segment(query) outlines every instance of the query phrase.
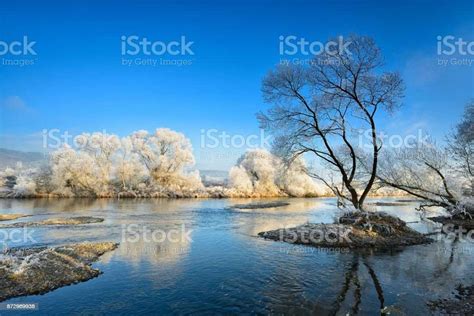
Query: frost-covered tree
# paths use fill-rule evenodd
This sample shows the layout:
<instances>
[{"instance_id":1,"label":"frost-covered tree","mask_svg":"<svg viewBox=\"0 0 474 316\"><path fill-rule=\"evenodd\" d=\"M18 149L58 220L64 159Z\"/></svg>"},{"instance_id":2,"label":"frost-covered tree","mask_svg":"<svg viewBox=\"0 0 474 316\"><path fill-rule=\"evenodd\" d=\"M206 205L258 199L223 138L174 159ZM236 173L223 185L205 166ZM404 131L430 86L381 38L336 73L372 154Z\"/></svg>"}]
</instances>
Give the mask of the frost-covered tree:
<instances>
[{"instance_id":1,"label":"frost-covered tree","mask_svg":"<svg viewBox=\"0 0 474 316\"><path fill-rule=\"evenodd\" d=\"M24 167L22 163L18 162L14 168L9 167L4 170L0 172L0 187L2 187L2 191L1 195L8 197L31 197L35 195L36 191L36 187L35 176L37 172L37 168L30 168Z\"/></svg>"},{"instance_id":2,"label":"frost-covered tree","mask_svg":"<svg viewBox=\"0 0 474 316\"><path fill-rule=\"evenodd\" d=\"M137 154L147 170L151 178L152 183L165 190L194 190L202 188L202 184L198 173L188 171L195 164L191 142L184 135L166 128L161 128L156 130L154 134L150 134L145 131L139 131L132 134L130 138L133 150Z\"/></svg>"},{"instance_id":3,"label":"frost-covered tree","mask_svg":"<svg viewBox=\"0 0 474 316\"><path fill-rule=\"evenodd\" d=\"M457 175L464 180L464 184L463 184L466 195L474 196L474 101L470 101L465 107L462 119L456 126L454 130L447 138L448 148L448 152L452 160L452 166Z\"/></svg>"},{"instance_id":4,"label":"frost-covered tree","mask_svg":"<svg viewBox=\"0 0 474 316\"><path fill-rule=\"evenodd\" d=\"M276 157L269 152L265 150L258 149L258 150L249 151L238 159L237 164L230 170L229 179L231 187L241 191L245 194L252 194L264 196L277 196L283 193L277 185L276 182L278 176L277 172L279 163Z\"/></svg>"},{"instance_id":5,"label":"frost-covered tree","mask_svg":"<svg viewBox=\"0 0 474 316\"><path fill-rule=\"evenodd\" d=\"M117 135L110 135L102 133L83 134L76 139L77 149L66 146L52 153L51 162L52 180L56 187L56 193L67 196L96 196L103 197L119 195L140 196L155 196L188 195L192 192L202 188L199 173L188 170L194 165L194 158L190 141L183 134L167 129L157 129L154 134L150 134L146 131L138 131L129 136L120 139Z\"/></svg>"},{"instance_id":6,"label":"frost-covered tree","mask_svg":"<svg viewBox=\"0 0 474 316\"><path fill-rule=\"evenodd\" d=\"M279 155L289 160L307 153L314 156L314 158L331 166L333 178L337 177L337 181L331 181L327 178L317 177L336 195L352 204L355 209L362 210L365 199L369 194L376 179L379 153L382 145L378 138L377 117L382 110L390 112L397 108L403 95L403 82L396 72L384 72L381 52L371 38L360 36L352 36L346 40L350 42L348 54L345 49L346 43L338 43L332 52L324 52L317 56L309 66L295 65L279 66L265 77L262 84L262 90L265 101L271 104L269 110L259 115L261 126L275 136L275 150L279 150ZM361 129L369 131L369 139L366 150L369 158L365 163L369 167L367 177L357 179L361 168L360 160L365 156L357 151L357 142L354 131Z\"/></svg>"},{"instance_id":7,"label":"frost-covered tree","mask_svg":"<svg viewBox=\"0 0 474 316\"><path fill-rule=\"evenodd\" d=\"M421 209L434 206L442 207L449 211L453 216L470 217L474 216L473 184L474 180L472 171L474 158L474 129L473 125L474 117L474 107L472 103L466 106L463 118L456 128L453 134L447 137L448 142L444 149L433 142L428 142L413 144L408 148L386 151L381 158L380 170L377 176L381 183L403 191L422 200Z\"/></svg>"},{"instance_id":8,"label":"frost-covered tree","mask_svg":"<svg viewBox=\"0 0 474 316\"><path fill-rule=\"evenodd\" d=\"M425 206L440 206L448 209L454 207L458 202L461 196L458 179L450 171L449 159L444 150L438 148L433 144L425 143L412 147L393 150L387 150L381 157L380 169L378 176L382 183L401 190L421 199L426 202Z\"/></svg>"},{"instance_id":9,"label":"frost-covered tree","mask_svg":"<svg viewBox=\"0 0 474 316\"><path fill-rule=\"evenodd\" d=\"M287 195L292 196L316 196L319 192L317 186L307 174L304 161L300 158L287 165L283 160L263 149L250 150L239 158L236 166L232 167L229 173L229 187L234 190L236 195L245 196L259 196L263 197Z\"/></svg>"},{"instance_id":10,"label":"frost-covered tree","mask_svg":"<svg viewBox=\"0 0 474 316\"><path fill-rule=\"evenodd\" d=\"M101 171L97 163L89 153L81 150L75 150L67 145L65 145L51 154L52 181L56 188L56 193L66 196L100 196L107 195L108 191L104 192L108 184L108 179L100 178Z\"/></svg>"},{"instance_id":11,"label":"frost-covered tree","mask_svg":"<svg viewBox=\"0 0 474 316\"><path fill-rule=\"evenodd\" d=\"M307 167L302 157L298 157L289 164L289 165L282 162L283 166L279 174L278 184L285 192L291 196L295 196L299 197L319 195L323 193L323 188L319 187L308 174Z\"/></svg>"},{"instance_id":12,"label":"frost-covered tree","mask_svg":"<svg viewBox=\"0 0 474 316\"><path fill-rule=\"evenodd\" d=\"M139 188L139 185L147 181L148 175L147 170L143 164L138 153L134 152L131 137L128 136L121 139L121 146L120 151L116 159L114 170L115 179L119 194L124 193L128 193L135 195Z\"/></svg>"},{"instance_id":13,"label":"frost-covered tree","mask_svg":"<svg viewBox=\"0 0 474 316\"><path fill-rule=\"evenodd\" d=\"M111 178L111 174L115 156L121 145L119 137L116 135L97 132L92 134L84 133L77 139L81 141L79 145L79 151L86 153L93 158L96 170L98 170L98 175L97 175L102 186L101 191L106 192L110 191L109 185Z\"/></svg>"}]
</instances>

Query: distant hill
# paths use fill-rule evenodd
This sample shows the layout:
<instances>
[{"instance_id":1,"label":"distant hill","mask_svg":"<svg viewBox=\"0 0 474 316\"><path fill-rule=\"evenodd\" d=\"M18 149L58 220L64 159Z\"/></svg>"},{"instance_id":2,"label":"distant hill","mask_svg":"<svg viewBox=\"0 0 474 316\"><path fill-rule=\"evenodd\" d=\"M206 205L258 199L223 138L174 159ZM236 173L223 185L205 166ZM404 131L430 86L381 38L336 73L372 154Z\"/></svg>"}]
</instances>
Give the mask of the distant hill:
<instances>
[{"instance_id":1,"label":"distant hill","mask_svg":"<svg viewBox=\"0 0 474 316\"><path fill-rule=\"evenodd\" d=\"M25 166L38 164L46 160L47 157L43 154L38 152L25 152L0 148L0 170L9 167L13 167L19 162L23 163Z\"/></svg>"}]
</instances>

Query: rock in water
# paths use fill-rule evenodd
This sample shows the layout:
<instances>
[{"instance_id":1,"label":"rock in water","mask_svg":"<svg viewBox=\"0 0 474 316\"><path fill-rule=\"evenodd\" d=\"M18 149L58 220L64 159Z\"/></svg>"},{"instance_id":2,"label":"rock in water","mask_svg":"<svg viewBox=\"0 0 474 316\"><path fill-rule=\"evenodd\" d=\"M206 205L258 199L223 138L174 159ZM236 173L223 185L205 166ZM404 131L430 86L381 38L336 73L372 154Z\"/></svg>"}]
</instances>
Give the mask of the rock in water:
<instances>
[{"instance_id":1,"label":"rock in water","mask_svg":"<svg viewBox=\"0 0 474 316\"><path fill-rule=\"evenodd\" d=\"M291 203L280 201L275 201L273 202L262 202L243 204L238 204L230 206L229 208L244 209L254 209L273 208L291 205L289 204Z\"/></svg>"},{"instance_id":2,"label":"rock in water","mask_svg":"<svg viewBox=\"0 0 474 316\"><path fill-rule=\"evenodd\" d=\"M105 253L113 250L117 248L118 244L110 242L102 242L100 243L83 243L63 246L52 248L43 247L35 248L18 248L9 250L0 256L0 302L13 297L38 294L43 294L61 287L85 281L98 276L101 272L91 267L91 263L95 261Z\"/></svg>"},{"instance_id":3,"label":"rock in water","mask_svg":"<svg viewBox=\"0 0 474 316\"><path fill-rule=\"evenodd\" d=\"M374 213L352 212L343 215L336 224L306 224L292 228L286 229L280 229L264 232L257 234L261 237L273 240L297 244L304 244L319 247L350 248L370 248L387 249L395 247L430 243L433 240L406 226L405 222L398 218L393 217L385 213Z\"/></svg>"},{"instance_id":4,"label":"rock in water","mask_svg":"<svg viewBox=\"0 0 474 316\"><path fill-rule=\"evenodd\" d=\"M87 216L77 216L79 217L61 218L54 218L36 222L21 222L17 223L7 224L0 225L0 228L7 228L28 227L51 226L64 226L77 225L97 223L103 222L105 220L102 218L98 218Z\"/></svg>"}]
</instances>

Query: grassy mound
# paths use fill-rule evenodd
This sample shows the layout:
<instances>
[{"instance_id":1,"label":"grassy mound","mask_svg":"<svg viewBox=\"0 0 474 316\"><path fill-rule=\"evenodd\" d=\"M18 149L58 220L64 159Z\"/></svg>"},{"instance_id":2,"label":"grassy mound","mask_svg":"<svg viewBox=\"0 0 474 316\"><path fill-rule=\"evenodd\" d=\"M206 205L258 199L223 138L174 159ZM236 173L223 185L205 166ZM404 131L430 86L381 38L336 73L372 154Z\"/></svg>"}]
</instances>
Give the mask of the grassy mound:
<instances>
[{"instance_id":1,"label":"grassy mound","mask_svg":"<svg viewBox=\"0 0 474 316\"><path fill-rule=\"evenodd\" d=\"M87 216L77 216L79 217L61 218L54 218L36 222L23 222L8 224L0 225L0 228L7 228L28 227L51 226L62 226L77 225L97 223L103 222L105 220L102 218L98 218Z\"/></svg>"},{"instance_id":2,"label":"grassy mound","mask_svg":"<svg viewBox=\"0 0 474 316\"><path fill-rule=\"evenodd\" d=\"M116 248L118 244L110 242L103 242L101 243L84 243L52 248L43 247L39 248L12 249L0 256L0 301L19 296L38 294L43 294L58 288L72 284L85 281L98 276L102 272L91 267L91 263L95 261L103 254Z\"/></svg>"},{"instance_id":3,"label":"grassy mound","mask_svg":"<svg viewBox=\"0 0 474 316\"><path fill-rule=\"evenodd\" d=\"M373 213L351 212L345 214L339 219L338 223L332 224L306 224L292 228L286 229L280 229L259 233L258 235L263 238L297 244L304 244L318 247L353 248L371 248L386 249L394 247L424 244L432 242L432 239L428 238L422 234L408 227L405 222L398 218L389 215L385 213Z\"/></svg>"}]
</instances>

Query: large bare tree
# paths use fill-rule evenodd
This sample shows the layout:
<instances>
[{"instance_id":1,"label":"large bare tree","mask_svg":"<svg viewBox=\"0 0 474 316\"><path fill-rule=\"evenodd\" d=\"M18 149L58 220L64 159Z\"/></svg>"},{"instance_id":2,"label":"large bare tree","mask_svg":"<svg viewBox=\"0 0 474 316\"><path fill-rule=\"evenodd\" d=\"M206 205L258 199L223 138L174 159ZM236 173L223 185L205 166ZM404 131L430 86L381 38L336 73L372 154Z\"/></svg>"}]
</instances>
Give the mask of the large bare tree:
<instances>
[{"instance_id":1,"label":"large bare tree","mask_svg":"<svg viewBox=\"0 0 474 316\"><path fill-rule=\"evenodd\" d=\"M371 38L355 35L346 39L346 43L334 40L335 45L331 51L326 51L316 56L309 65L297 65L279 66L263 79L262 90L265 101L271 104L270 109L258 115L261 126L275 136L274 149L282 156L290 160L306 153L312 154L336 172L329 177L310 172L312 176L320 180L343 200L348 201L358 210L362 210L364 202L372 187L376 178L379 153L382 145L377 136L376 116L381 109L392 111L398 107L403 94L403 84L399 74L392 72L383 72L383 63L381 54L379 49ZM358 161L364 157L371 170L366 177L360 178L362 168ZM356 136L362 130L367 130L368 142L362 147ZM348 51L343 48L348 45Z\"/></svg>"}]
</instances>

